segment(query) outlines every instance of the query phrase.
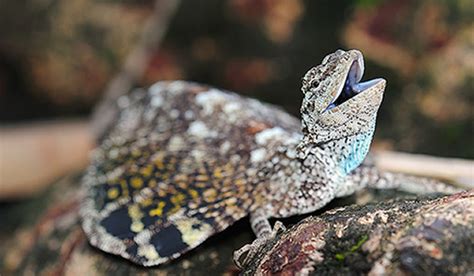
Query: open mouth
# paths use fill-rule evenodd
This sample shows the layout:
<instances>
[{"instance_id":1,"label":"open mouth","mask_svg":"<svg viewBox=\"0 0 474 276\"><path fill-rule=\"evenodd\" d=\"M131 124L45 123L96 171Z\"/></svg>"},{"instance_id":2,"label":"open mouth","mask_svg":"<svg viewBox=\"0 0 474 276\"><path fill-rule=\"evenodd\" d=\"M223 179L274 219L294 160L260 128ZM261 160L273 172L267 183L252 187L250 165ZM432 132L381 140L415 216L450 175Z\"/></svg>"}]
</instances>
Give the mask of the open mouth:
<instances>
[{"instance_id":1,"label":"open mouth","mask_svg":"<svg viewBox=\"0 0 474 276\"><path fill-rule=\"evenodd\" d=\"M384 79L378 78L364 82L360 82L363 74L363 65L357 60L352 63L352 64L346 77L344 84L339 92L337 97L331 103L326 110L329 110L335 107L340 105L360 93L368 89L382 81Z\"/></svg>"}]
</instances>

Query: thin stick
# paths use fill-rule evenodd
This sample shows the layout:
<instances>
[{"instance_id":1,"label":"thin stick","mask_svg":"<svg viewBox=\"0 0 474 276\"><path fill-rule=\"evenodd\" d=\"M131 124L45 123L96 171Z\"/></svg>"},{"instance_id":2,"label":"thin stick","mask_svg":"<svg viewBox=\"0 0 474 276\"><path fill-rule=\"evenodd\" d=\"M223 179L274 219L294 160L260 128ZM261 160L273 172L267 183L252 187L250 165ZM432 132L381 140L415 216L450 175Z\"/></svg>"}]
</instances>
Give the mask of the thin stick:
<instances>
[{"instance_id":1,"label":"thin stick","mask_svg":"<svg viewBox=\"0 0 474 276\"><path fill-rule=\"evenodd\" d=\"M91 131L96 139L100 139L104 134L117 115L118 110L115 104L116 100L121 96L129 92L133 86L143 74L150 59L152 54L156 52L168 26L169 21L177 9L180 0L156 0L154 11L146 23L140 40L127 58L122 69L109 83L105 91L103 99L96 108L92 116Z\"/></svg>"},{"instance_id":2,"label":"thin stick","mask_svg":"<svg viewBox=\"0 0 474 276\"><path fill-rule=\"evenodd\" d=\"M398 152L380 151L373 154L375 161L377 167L383 170L437 178L454 182L465 188L470 189L474 188L474 161L462 159L436 157L432 156L417 154L411 154Z\"/></svg>"}]
</instances>

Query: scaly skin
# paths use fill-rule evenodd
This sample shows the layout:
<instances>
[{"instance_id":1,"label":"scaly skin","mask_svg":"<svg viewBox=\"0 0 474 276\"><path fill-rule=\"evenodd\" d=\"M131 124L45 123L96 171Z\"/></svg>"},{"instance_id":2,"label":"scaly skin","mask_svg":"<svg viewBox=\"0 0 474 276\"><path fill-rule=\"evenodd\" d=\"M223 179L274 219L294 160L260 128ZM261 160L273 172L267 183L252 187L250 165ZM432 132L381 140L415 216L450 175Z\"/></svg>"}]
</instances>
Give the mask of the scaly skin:
<instances>
[{"instance_id":1,"label":"scaly skin","mask_svg":"<svg viewBox=\"0 0 474 276\"><path fill-rule=\"evenodd\" d=\"M303 80L302 128L298 120L275 107L225 91L193 83L180 81L156 83L148 91L140 90L118 100L120 115L93 154L91 164L83 181L86 196L81 208L83 227L91 244L103 250L123 257L143 266L157 265L176 258L200 244L210 236L225 229L236 221L249 215L253 229L259 238L256 243L236 252L237 263L243 255L253 251L275 232L271 230L268 218L308 213L322 207L335 197L349 194L368 185L384 187L385 181L373 167L355 170L366 156L374 131L377 111L381 103L385 84L384 80L378 79L363 85L358 83L363 73L363 61L361 53L355 50L347 51L339 50L323 59L322 64L308 71Z\"/></svg>"}]
</instances>

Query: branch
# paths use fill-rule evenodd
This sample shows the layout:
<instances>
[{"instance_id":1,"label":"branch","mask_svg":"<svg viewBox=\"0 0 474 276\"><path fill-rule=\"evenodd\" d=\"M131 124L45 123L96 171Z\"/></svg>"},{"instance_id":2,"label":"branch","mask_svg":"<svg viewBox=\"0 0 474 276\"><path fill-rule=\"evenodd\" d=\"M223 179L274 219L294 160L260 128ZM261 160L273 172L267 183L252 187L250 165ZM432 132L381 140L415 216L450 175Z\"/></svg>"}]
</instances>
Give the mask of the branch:
<instances>
[{"instance_id":1,"label":"branch","mask_svg":"<svg viewBox=\"0 0 474 276\"><path fill-rule=\"evenodd\" d=\"M389 171L429 177L448 180L448 181L453 182L467 189L471 189L474 188L474 161L452 158L446 158L417 154L413 154L397 152L383 151L377 151L372 154L376 164L379 169Z\"/></svg>"},{"instance_id":2,"label":"branch","mask_svg":"<svg viewBox=\"0 0 474 276\"><path fill-rule=\"evenodd\" d=\"M104 134L117 116L118 110L115 104L116 100L121 96L129 92L137 81L143 74L150 59L152 54L156 52L168 26L169 21L174 14L180 1L178 0L156 0L154 12L150 17L146 23L142 33L142 37L125 61L122 71L117 74L109 83L104 93L103 99L96 108L92 116L91 130L96 139L100 139Z\"/></svg>"}]
</instances>

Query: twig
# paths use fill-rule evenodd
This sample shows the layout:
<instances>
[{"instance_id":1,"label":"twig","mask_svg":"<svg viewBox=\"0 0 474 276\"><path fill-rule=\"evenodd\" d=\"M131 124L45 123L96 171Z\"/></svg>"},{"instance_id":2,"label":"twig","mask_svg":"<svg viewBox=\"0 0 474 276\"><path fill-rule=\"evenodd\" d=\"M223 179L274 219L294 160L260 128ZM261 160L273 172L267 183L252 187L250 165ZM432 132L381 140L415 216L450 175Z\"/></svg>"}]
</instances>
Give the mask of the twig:
<instances>
[{"instance_id":1,"label":"twig","mask_svg":"<svg viewBox=\"0 0 474 276\"><path fill-rule=\"evenodd\" d=\"M116 117L118 111L115 102L119 97L128 93L136 82L143 74L152 54L155 53L167 29L170 19L175 12L180 1L178 0L156 0L154 11L146 23L140 40L125 61L122 71L117 74L109 83L105 91L103 99L96 108L92 116L91 130L96 139L100 139Z\"/></svg>"},{"instance_id":2,"label":"twig","mask_svg":"<svg viewBox=\"0 0 474 276\"><path fill-rule=\"evenodd\" d=\"M474 188L474 161L461 159L436 157L418 154L411 154L398 152L380 151L373 154L377 167L384 170L431 177L443 179L454 182L464 188L470 189Z\"/></svg>"}]
</instances>

